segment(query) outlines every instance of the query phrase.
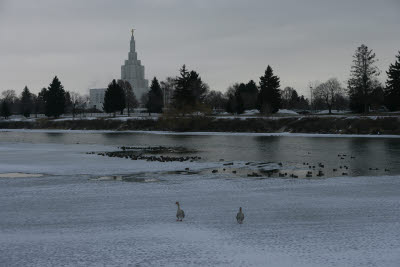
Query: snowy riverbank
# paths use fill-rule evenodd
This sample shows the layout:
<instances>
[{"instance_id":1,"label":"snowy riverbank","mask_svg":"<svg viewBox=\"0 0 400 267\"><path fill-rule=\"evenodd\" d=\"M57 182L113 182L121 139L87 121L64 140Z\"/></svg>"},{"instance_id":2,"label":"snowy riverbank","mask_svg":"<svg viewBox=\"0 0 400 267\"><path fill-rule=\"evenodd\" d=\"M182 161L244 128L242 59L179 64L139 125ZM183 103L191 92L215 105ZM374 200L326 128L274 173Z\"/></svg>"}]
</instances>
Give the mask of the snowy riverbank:
<instances>
[{"instance_id":1,"label":"snowy riverbank","mask_svg":"<svg viewBox=\"0 0 400 267\"><path fill-rule=\"evenodd\" d=\"M49 129L72 130L105 130L128 131L162 131L185 132L232 132L263 133L282 133L333 134L370 135L400 135L400 121L398 116L368 116L364 117L358 116L307 116L273 117L251 117L247 118L241 117L210 117L197 116L193 117L162 117L156 120L152 119L130 119L124 118L124 120L114 119L68 120L49 120L45 119L33 121L0 121L0 129Z\"/></svg>"},{"instance_id":2,"label":"snowy riverbank","mask_svg":"<svg viewBox=\"0 0 400 267\"><path fill-rule=\"evenodd\" d=\"M400 138L400 135L367 134L324 134L302 133L291 133L287 132L275 133L260 133L238 132L184 132L162 131L145 131L137 130L139 131L131 130L120 131L112 130L72 130L50 129L0 129L0 132L38 133L79 133L83 134L98 133L136 133L143 134L166 135L199 136L243 136L266 137L270 136L281 137L303 137L326 138L396 138Z\"/></svg>"}]
</instances>

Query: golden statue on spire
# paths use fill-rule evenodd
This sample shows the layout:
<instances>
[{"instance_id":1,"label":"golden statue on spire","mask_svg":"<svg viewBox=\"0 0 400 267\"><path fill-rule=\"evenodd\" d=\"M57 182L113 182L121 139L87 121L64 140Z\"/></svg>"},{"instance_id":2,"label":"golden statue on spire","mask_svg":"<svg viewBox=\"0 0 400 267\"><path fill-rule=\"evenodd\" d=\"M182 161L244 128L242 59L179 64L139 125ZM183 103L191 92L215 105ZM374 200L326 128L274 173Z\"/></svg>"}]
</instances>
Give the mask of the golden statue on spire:
<instances>
[{"instance_id":1,"label":"golden statue on spire","mask_svg":"<svg viewBox=\"0 0 400 267\"><path fill-rule=\"evenodd\" d=\"M134 32L136 29L131 29L132 36L133 38Z\"/></svg>"}]
</instances>

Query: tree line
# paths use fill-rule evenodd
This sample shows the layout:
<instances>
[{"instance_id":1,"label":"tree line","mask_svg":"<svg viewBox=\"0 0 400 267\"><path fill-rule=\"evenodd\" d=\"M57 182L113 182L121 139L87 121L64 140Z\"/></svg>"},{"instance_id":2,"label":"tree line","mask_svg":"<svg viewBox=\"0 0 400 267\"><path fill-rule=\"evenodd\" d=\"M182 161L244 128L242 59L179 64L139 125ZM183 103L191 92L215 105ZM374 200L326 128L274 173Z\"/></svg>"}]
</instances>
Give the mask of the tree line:
<instances>
[{"instance_id":1,"label":"tree line","mask_svg":"<svg viewBox=\"0 0 400 267\"><path fill-rule=\"evenodd\" d=\"M258 109L261 113L266 114L276 113L280 109L304 110L317 109L326 109L331 113L333 109L340 110L350 109L358 113L365 112L385 106L389 111L400 111L400 51L396 58L395 62L388 67L386 85L381 84L378 79L381 73L376 65L377 59L375 53L365 45L361 45L354 53L349 80L345 89L337 78L331 78L324 82L310 85L311 99L301 95L292 87L280 88L280 79L269 64L257 83L253 80L243 83L236 83L229 87L225 93L213 90L204 82L197 71L187 69L186 64L181 67L176 77L168 77L163 81L159 82L155 76L152 81L149 92L141 97L141 103L148 113L161 113L167 111L174 111L182 115L195 112L225 111L229 113L241 114L248 110ZM68 112L74 115L85 110L88 100L88 96L82 96L77 93L65 91L63 86L56 76L47 88L43 88L36 96L25 87L20 97L17 97L14 90L7 90L2 92L0 112L2 116L6 118L13 114L21 114L28 117L32 114L44 114L49 117L57 117ZM129 116L132 109L138 107L139 103L129 82L120 80L114 80L109 83L105 93L103 108L106 113L115 114L127 110Z\"/></svg>"},{"instance_id":2,"label":"tree line","mask_svg":"<svg viewBox=\"0 0 400 267\"><path fill-rule=\"evenodd\" d=\"M30 117L32 115L44 114L48 117L58 117L65 113L71 113L74 117L79 113L86 111L86 104L89 98L88 96L83 96L78 93L74 92L65 91L63 86L56 75L47 88L43 88L37 95L31 92L26 85L19 97L16 94L14 90L9 90L3 91L1 95L2 97L0 103L1 104L0 113L2 117L7 118L13 114L20 114L26 117Z\"/></svg>"}]
</instances>

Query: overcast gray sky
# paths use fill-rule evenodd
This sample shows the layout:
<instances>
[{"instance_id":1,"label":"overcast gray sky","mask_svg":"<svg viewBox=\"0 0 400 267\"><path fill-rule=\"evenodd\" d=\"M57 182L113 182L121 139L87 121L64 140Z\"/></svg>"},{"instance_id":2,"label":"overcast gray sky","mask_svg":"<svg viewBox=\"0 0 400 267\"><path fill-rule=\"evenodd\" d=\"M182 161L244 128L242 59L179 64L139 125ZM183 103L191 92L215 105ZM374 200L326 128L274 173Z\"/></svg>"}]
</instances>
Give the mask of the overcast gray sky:
<instances>
[{"instance_id":1,"label":"overcast gray sky","mask_svg":"<svg viewBox=\"0 0 400 267\"><path fill-rule=\"evenodd\" d=\"M353 54L356 48L363 43L373 49L379 60L378 65L382 72L381 81L386 79L385 72L400 49L400 0L236 0L64 0L25 0L0 0L0 90L15 89L19 94L26 84L34 93L48 85L56 74L67 90L85 93L89 88L104 87L114 78L120 78L120 67L126 58L129 49L130 29L134 26L138 55L146 67L146 78L150 80L154 76L163 79L168 76L176 76L181 65L185 63L189 68L197 70L212 89L223 91L234 82L246 82L251 79L257 82L269 63L281 80L281 87L292 86L301 93L308 95L308 85L310 81L323 81L331 77L337 77L344 83L348 78Z\"/></svg>"}]
</instances>

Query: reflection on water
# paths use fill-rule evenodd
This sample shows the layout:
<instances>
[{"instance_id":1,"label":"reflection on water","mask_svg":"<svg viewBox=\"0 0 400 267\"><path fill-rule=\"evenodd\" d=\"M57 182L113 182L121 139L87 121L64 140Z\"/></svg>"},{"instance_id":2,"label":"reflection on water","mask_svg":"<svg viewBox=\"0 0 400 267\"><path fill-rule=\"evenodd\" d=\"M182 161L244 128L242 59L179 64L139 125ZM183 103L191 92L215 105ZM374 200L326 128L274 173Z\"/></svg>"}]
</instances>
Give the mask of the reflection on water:
<instances>
[{"instance_id":1,"label":"reflection on water","mask_svg":"<svg viewBox=\"0 0 400 267\"><path fill-rule=\"evenodd\" d=\"M313 166L321 163L325 165L325 172L329 173L336 169L341 175L344 171L350 175L375 175L400 174L400 139L380 138L320 138L304 137L232 136L157 135L142 133L46 133L24 132L0 132L0 142L54 143L71 144L97 144L119 146L177 146L198 151L197 155L208 161L218 161L222 159L228 161L282 162L284 167L304 169L305 163ZM345 153L346 157L338 156ZM371 168L379 170L368 170Z\"/></svg>"}]
</instances>

